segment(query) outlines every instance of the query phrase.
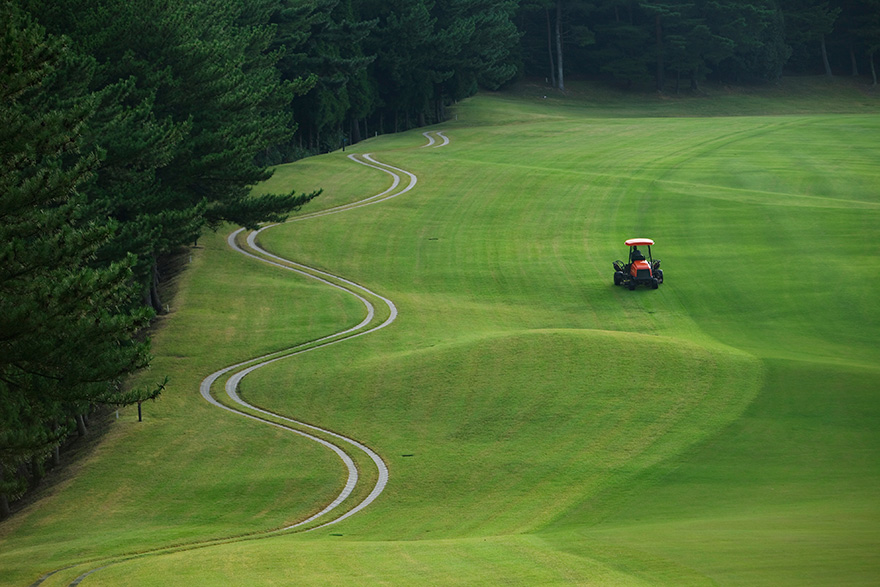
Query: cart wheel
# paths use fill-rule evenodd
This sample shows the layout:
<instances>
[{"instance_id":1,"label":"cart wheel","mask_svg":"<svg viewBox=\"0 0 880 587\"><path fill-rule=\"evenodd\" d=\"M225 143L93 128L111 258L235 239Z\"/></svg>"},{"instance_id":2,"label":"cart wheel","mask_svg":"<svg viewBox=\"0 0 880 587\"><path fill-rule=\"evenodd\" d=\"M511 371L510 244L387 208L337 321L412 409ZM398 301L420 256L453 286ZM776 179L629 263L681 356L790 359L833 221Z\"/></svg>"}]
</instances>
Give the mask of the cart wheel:
<instances>
[{"instance_id":1,"label":"cart wheel","mask_svg":"<svg viewBox=\"0 0 880 587\"><path fill-rule=\"evenodd\" d=\"M659 285L659 283L657 279L655 277L652 281L652 289L658 289Z\"/></svg>"},{"instance_id":2,"label":"cart wheel","mask_svg":"<svg viewBox=\"0 0 880 587\"><path fill-rule=\"evenodd\" d=\"M635 282L631 282L629 283L628 284L628 289L631 291L635 290L636 286Z\"/></svg>"}]
</instances>

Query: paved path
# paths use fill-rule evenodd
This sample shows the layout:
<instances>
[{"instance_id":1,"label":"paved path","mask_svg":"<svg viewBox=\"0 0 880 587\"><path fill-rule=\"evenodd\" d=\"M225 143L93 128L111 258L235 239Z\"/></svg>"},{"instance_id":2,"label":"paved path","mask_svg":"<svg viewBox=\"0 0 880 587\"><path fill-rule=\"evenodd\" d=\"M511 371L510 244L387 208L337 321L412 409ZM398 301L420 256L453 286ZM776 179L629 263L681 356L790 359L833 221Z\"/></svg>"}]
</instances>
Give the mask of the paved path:
<instances>
[{"instance_id":1,"label":"paved path","mask_svg":"<svg viewBox=\"0 0 880 587\"><path fill-rule=\"evenodd\" d=\"M444 135L442 131L429 131L421 133L427 138L428 142L427 144L422 146L421 148L425 148L430 147L437 148L442 147L449 144L450 139ZM437 144L437 139L439 137L443 141L439 144Z\"/></svg>"},{"instance_id":2,"label":"paved path","mask_svg":"<svg viewBox=\"0 0 880 587\"><path fill-rule=\"evenodd\" d=\"M379 455L362 443L337 433L265 410L242 399L237 392L241 380L253 371L279 361L378 331L390 325L397 318L397 310L392 301L348 279L274 255L258 245L257 240L260 233L279 225L271 224L249 233L245 239L246 245L238 245L238 238L243 229L234 232L226 239L232 249L254 259L316 280L355 297L365 306L366 316L359 324L339 331L312 342L224 368L210 375L202 382L200 390L202 397L211 404L234 413L293 432L325 446L337 454L347 468L348 479L341 493L321 511L306 519L274 531L279 532L304 526L326 516L344 504L356 487L359 479L358 470L344 449L355 449L367 455L375 465L378 472L375 485L367 497L343 514L309 529L312 530L340 522L365 508L381 494L388 482L388 469ZM296 217L286 222L300 222L383 202L407 193L417 185L417 178L413 173L378 161L368 154L359 157L353 154L347 157L355 162L384 172L392 176L392 185L383 192L355 202ZM222 403L212 396L211 392L214 382L232 372L224 387L226 394L238 407ZM380 301L386 308L388 317L376 325L376 311L371 299Z\"/></svg>"}]
</instances>

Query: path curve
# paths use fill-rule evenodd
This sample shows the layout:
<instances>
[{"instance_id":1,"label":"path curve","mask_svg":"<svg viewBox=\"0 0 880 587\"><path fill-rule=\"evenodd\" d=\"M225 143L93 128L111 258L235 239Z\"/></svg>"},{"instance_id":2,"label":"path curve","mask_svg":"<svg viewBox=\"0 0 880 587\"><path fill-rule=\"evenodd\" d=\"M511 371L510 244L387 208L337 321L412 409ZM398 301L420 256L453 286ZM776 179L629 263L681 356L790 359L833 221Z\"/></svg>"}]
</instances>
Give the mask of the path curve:
<instances>
[{"instance_id":1,"label":"path curve","mask_svg":"<svg viewBox=\"0 0 880 587\"><path fill-rule=\"evenodd\" d=\"M342 515L306 530L310 531L336 524L360 512L378 498L387 485L389 475L387 466L377 453L362 443L337 433L266 410L245 401L238 395L238 386L243 378L257 369L282 360L381 330L395 321L398 313L392 301L348 279L270 253L257 244L256 239L260 233L283 223L274 223L250 232L246 238L247 248L238 245L238 238L245 229L239 229L227 236L227 243L234 251L264 263L291 271L352 295L364 305L367 315L359 324L339 331L314 341L264 355L228 366L209 375L200 383L200 395L213 406L259 422L291 432L318 443L334 452L345 465L348 475L344 488L334 500L318 513L296 523L269 531L265 534L273 534L292 530L316 521L341 506L354 490L359 479L358 470L353 460L340 445L345 445L365 453L377 468L378 474L376 483L368 496ZM382 202L407 193L415 187L418 180L415 174L376 160L369 154L358 155L352 154L347 157L354 162L392 175L392 185L383 192L358 201L289 219L285 223L297 222L338 213ZM211 393L214 383L232 372L224 387L226 394L241 409L219 402ZM145 552L91 569L77 577L69 586L79 586L88 576L119 562L151 554ZM377 325L372 325L376 315L375 305L367 298L375 298L387 307L388 317ZM230 538L187 544L171 551L177 551L227 542ZM432 131L444 141L437 147L449 145L450 139L438 131ZM58 571L53 571L40 578L33 586L40 584ZM302 430L302 428L334 439L329 440ZM437 143L428 133L422 133L430 140L427 146ZM407 183L401 188L401 174L407 177ZM169 548L160 548L153 552L168 552Z\"/></svg>"},{"instance_id":2,"label":"path curve","mask_svg":"<svg viewBox=\"0 0 880 587\"><path fill-rule=\"evenodd\" d=\"M366 498L344 514L309 530L321 528L337 523L359 512L377 499L388 483L388 467L378 454L362 443L331 431L266 410L245 401L237 393L238 386L243 378L257 369L300 354L375 332L386 327L396 320L398 312L392 301L348 279L270 253L257 244L256 239L260 233L281 224L275 223L250 232L246 239L248 250L238 245L235 238L245 229L238 229L227 238L227 242L233 250L262 262L289 270L350 294L362 302L367 310L367 317L356 326L334 333L316 341L247 361L222 369L207 377L200 386L201 396L214 406L296 433L319 443L334 451L344 463L348 471L348 479L341 493L324 509L304 520L273 531L280 532L306 525L329 513L344 503L353 491L358 481L358 472L352 460L339 445L294 428L253 414L254 412L329 436L366 454L376 466L378 473L376 484ZM417 176L410 172L376 160L369 154L363 154L360 160L354 153L347 157L357 163L385 172L392 176L392 185L383 192L355 202L289 219L286 223L297 222L338 213L386 201L411 191L417 184ZM225 390L230 400L250 411L246 412L217 401L210 393L215 380L241 367L226 381ZM388 318L379 324L365 329L375 318L375 307L361 293L379 299L388 309ZM410 180L400 189L402 179L398 172ZM446 145L450 141L444 137Z\"/></svg>"},{"instance_id":3,"label":"path curve","mask_svg":"<svg viewBox=\"0 0 880 587\"><path fill-rule=\"evenodd\" d=\"M215 406L271 425L289 430L319 443L334 451L344 463L348 471L348 479L341 493L321 511L300 522L275 530L277 532L289 530L311 523L341 506L354 490L359 478L357 469L352 460L335 440L365 453L376 466L378 473L376 484L366 498L344 514L310 530L337 523L364 509L382 493L388 481L388 467L378 454L360 442L334 432L263 409L242 399L237 390L242 379L254 371L272 363L383 329L396 320L398 310L392 301L348 279L270 253L257 244L256 239L261 232L280 225L276 223L265 226L248 234L246 238L247 248L238 245L236 239L243 229L236 230L226 240L233 250L264 263L283 268L318 281L352 295L364 305L367 311L365 319L353 327L336 332L314 342L296 346L279 353L274 353L221 369L204 380L200 389L202 397ZM385 201L409 192L417 183L417 177L410 172L375 160L367 153L359 160L356 155L348 155L350 160L382 171L392 176L392 186L379 194L348 204L294 218L286 222L296 222L338 213ZM211 389L216 380L230 372L234 372L225 385L225 392L231 400L248 411L243 410L221 403L211 395ZM387 307L388 317L378 325L370 326L375 316L375 308L365 295L379 300ZM301 427L331 437L334 441L328 441L291 426ZM407 176L410 180L401 188L401 177L398 172ZM266 418L275 418L291 425L282 424Z\"/></svg>"},{"instance_id":4,"label":"path curve","mask_svg":"<svg viewBox=\"0 0 880 587\"><path fill-rule=\"evenodd\" d=\"M443 131L427 131L422 133L423 137L424 135L429 142L420 148L425 148L430 147L437 148L445 146L450 143L450 139L443 134ZM443 141L438 145L436 143L436 139L432 134L441 139Z\"/></svg>"}]
</instances>

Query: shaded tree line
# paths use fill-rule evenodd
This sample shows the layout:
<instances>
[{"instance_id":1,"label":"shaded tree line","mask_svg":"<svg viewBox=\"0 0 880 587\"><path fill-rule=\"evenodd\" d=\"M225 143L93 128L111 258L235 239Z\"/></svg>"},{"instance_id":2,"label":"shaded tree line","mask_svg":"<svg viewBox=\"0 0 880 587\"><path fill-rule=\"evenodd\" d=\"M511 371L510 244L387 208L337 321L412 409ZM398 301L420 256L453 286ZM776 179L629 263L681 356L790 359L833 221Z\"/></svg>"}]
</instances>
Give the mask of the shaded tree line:
<instances>
[{"instance_id":1,"label":"shaded tree line","mask_svg":"<svg viewBox=\"0 0 880 587\"><path fill-rule=\"evenodd\" d=\"M679 91L683 88L696 89L708 78L733 83L757 83L777 80L784 72L834 75L834 71L856 75L870 73L874 86L877 82L875 56L880 48L880 0L522 0L516 21L522 32L523 70L527 75L545 77L552 87L564 90L566 75L602 77L628 87L653 87L660 91Z\"/></svg>"},{"instance_id":2,"label":"shaded tree line","mask_svg":"<svg viewBox=\"0 0 880 587\"><path fill-rule=\"evenodd\" d=\"M58 460L58 448L71 432L85 434L88 415L95 405L125 405L157 398L165 382L143 389L127 389L125 377L149 364L150 355L144 329L162 306L157 287L157 260L225 221L254 227L260 220L278 220L317 194L275 194L251 198L249 186L271 175L255 161L256 150L288 138L293 128L283 105L297 89L295 83L282 83L270 47L272 32L256 15L215 2L170 3L73 0L61 3L24 0L0 4L0 307L0 515L9 513L9 503L42 477L44 463Z\"/></svg>"},{"instance_id":3,"label":"shaded tree line","mask_svg":"<svg viewBox=\"0 0 880 587\"><path fill-rule=\"evenodd\" d=\"M380 133L397 132L444 120L446 105L475 93L478 87L495 90L518 74L518 43L521 35L513 20L518 4L516 0L283 0L270 20L278 27L275 45L283 54L278 65L283 79L290 80L307 75L312 84L309 90L298 95L287 105L300 128L291 141L277 145L268 162L278 162L311 153L329 151Z\"/></svg>"}]
</instances>

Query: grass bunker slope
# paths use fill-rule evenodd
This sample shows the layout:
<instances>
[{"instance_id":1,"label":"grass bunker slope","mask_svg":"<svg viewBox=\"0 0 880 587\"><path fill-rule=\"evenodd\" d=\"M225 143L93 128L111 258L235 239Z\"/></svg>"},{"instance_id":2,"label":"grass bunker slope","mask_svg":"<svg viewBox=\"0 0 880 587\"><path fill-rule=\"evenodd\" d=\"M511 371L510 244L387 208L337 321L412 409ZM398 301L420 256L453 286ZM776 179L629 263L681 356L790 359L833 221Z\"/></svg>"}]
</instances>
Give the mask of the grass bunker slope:
<instances>
[{"instance_id":1,"label":"grass bunker slope","mask_svg":"<svg viewBox=\"0 0 880 587\"><path fill-rule=\"evenodd\" d=\"M305 534L261 535L310 515L332 499L345 479L338 460L324 448L217 410L198 397L199 380L218 368L358 323L364 310L354 299L229 251L221 233L204 241L181 280L175 306L155 338L153 376L168 373L172 381L161 401L145 406L145 423L125 409L101 445L78 465L78 470L0 526L0 585L25 585L58 568L42 585L66 585L85 571L114 562L85 579L83 585L449 584L867 584L880 578L880 344L880 246L880 98L857 88L821 83L789 93L781 89L701 98L630 98L575 85L566 97L529 86L463 101L443 129L451 144L427 149L421 131L371 139L351 149L418 175L418 186L404 196L373 206L276 227L260 234L260 244L275 253L350 278L393 300L401 313L393 325L378 333L274 364L245 377L240 391L251 403L356 437L384 456L391 480L378 502L336 526ZM282 166L266 188L325 189L302 213L353 201L388 188L389 176L349 161L346 151ZM659 291L614 288L610 263L625 254L625 238L652 237L667 279ZM227 537L228 543L193 549L200 542Z\"/></svg>"}]
</instances>

